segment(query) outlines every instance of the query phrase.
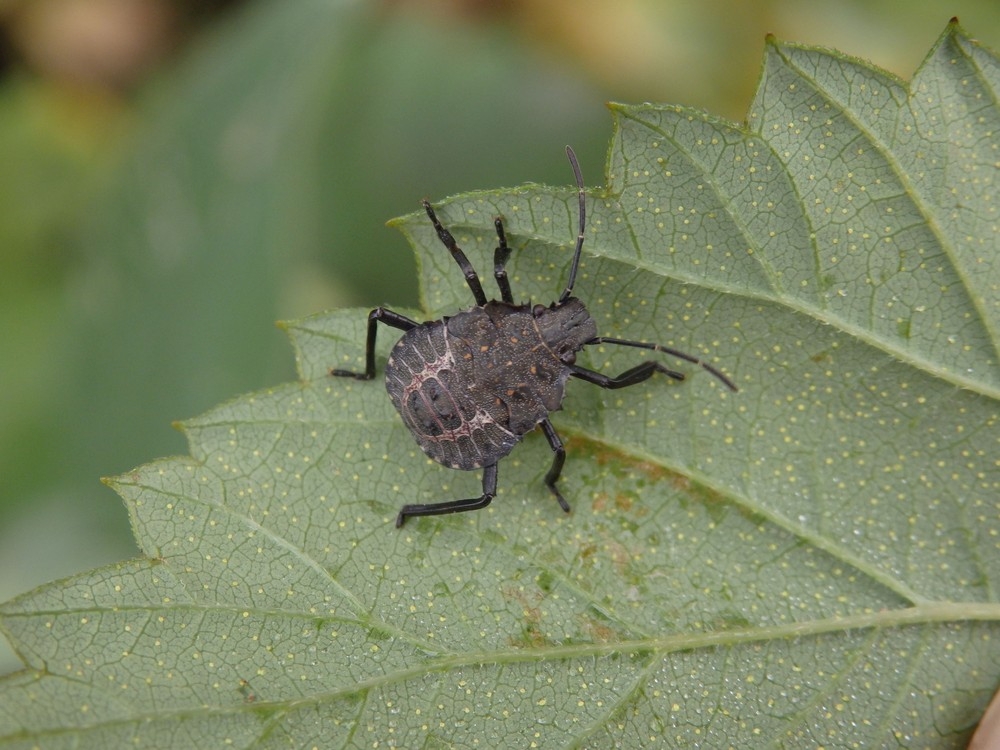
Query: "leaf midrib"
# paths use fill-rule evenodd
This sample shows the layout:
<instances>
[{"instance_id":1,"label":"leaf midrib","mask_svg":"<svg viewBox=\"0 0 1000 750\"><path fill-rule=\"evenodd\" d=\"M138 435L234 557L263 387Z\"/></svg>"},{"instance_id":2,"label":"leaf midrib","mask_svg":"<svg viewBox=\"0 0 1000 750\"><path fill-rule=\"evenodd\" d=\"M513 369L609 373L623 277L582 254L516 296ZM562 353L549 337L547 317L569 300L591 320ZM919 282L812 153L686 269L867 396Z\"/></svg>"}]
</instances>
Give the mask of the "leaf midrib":
<instances>
[{"instance_id":1,"label":"leaf midrib","mask_svg":"<svg viewBox=\"0 0 1000 750\"><path fill-rule=\"evenodd\" d=\"M914 607L754 628L747 628L692 634L673 635L609 643L586 643L494 651L475 651L431 658L409 668L387 672L344 688L313 694L306 698L270 702L262 700L226 707L206 706L162 712L145 712L122 719L94 723L82 729L131 725L148 721L172 718L258 714L271 710L281 712L328 703L356 694L424 677L428 674L494 664L532 663L561 660L644 655L661 657L674 653L715 648L727 648L755 643L812 637L851 631L877 630L963 622L1000 622L1000 603L971 603L929 602ZM58 736L67 732L79 733L81 728L38 732L32 736Z\"/></svg>"}]
</instances>

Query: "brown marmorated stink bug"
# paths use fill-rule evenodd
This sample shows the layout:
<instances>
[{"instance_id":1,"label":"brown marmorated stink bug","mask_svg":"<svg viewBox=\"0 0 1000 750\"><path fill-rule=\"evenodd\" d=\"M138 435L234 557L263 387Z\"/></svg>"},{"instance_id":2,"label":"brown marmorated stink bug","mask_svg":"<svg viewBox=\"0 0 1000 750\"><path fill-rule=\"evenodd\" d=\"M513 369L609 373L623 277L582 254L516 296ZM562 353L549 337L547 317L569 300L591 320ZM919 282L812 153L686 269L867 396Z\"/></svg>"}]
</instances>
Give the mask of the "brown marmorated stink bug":
<instances>
[{"instance_id":1,"label":"brown marmorated stink bug","mask_svg":"<svg viewBox=\"0 0 1000 750\"><path fill-rule=\"evenodd\" d=\"M331 369L330 375L370 381L375 375L375 346L378 322L405 331L390 353L384 374L388 394L417 443L428 456L447 467L462 470L483 469L481 497L402 506L395 523L400 528L408 517L446 514L482 509L491 503L497 493L497 465L529 431L540 425L555 456L544 481L565 513L571 508L556 486L565 460L565 448L548 415L561 408L566 381L572 376L611 390L639 384L658 372L680 382L686 376L655 361L646 361L614 377L575 365L576 353L591 345L614 344L666 353L704 368L734 392L737 385L718 369L696 357L663 345L597 335L597 326L582 301L572 296L584 240L586 200L582 175L574 151L566 149L576 179L579 202L579 229L566 287L553 304L515 304L505 268L510 253L501 218L494 219L498 243L494 256L494 275L502 300L487 300L478 275L448 229L441 225L429 201L422 204L440 239L460 267L477 305L440 320L419 323L381 306L368 314L365 372Z\"/></svg>"}]
</instances>

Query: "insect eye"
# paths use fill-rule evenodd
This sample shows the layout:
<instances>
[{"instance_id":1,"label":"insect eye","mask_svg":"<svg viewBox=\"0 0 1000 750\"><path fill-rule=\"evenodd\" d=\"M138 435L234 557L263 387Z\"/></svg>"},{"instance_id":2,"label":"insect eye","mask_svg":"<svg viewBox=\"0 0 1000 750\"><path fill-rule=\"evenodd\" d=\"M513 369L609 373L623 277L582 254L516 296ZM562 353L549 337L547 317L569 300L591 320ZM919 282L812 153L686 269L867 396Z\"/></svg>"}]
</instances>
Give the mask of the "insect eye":
<instances>
[{"instance_id":1,"label":"insect eye","mask_svg":"<svg viewBox=\"0 0 1000 750\"><path fill-rule=\"evenodd\" d=\"M537 318L541 316L546 310L545 306L541 304L536 304L532 309L532 315Z\"/></svg>"}]
</instances>

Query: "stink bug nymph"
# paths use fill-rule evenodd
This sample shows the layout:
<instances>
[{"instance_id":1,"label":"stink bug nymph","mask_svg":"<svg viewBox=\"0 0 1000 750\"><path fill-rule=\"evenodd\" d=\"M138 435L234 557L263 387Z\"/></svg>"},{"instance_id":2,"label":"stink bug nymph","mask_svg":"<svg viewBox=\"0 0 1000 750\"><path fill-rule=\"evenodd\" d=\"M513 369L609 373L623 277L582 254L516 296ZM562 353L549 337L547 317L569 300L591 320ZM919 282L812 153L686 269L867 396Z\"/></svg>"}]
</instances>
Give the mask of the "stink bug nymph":
<instances>
[{"instance_id":1,"label":"stink bug nymph","mask_svg":"<svg viewBox=\"0 0 1000 750\"><path fill-rule=\"evenodd\" d=\"M440 320L420 323L380 306L368 314L365 372L331 369L330 375L370 381L375 375L375 342L379 322L406 332L393 347L385 368L386 389L397 411L423 451L434 460L455 470L482 470L482 496L427 504L403 505L395 524L400 528L408 517L456 513L484 508L497 496L497 463L508 455L525 434L540 426L555 456L543 481L566 513L571 508L556 486L565 461L565 448L548 415L561 408L567 380L572 376L610 390L636 385L658 372L680 382L686 376L655 361L646 361L613 377L576 365L576 354L588 345L613 344L662 352L701 366L734 392L737 385L718 369L696 357L663 345L597 335L597 325L582 302L572 295L584 241L586 202L582 173L572 148L565 149L577 181L579 206L579 229L565 289L552 305L514 303L505 265L511 253L500 217L494 220L498 243L494 256L494 277L502 299L488 301L476 271L426 199L422 204L439 238L458 263L477 305Z\"/></svg>"}]
</instances>

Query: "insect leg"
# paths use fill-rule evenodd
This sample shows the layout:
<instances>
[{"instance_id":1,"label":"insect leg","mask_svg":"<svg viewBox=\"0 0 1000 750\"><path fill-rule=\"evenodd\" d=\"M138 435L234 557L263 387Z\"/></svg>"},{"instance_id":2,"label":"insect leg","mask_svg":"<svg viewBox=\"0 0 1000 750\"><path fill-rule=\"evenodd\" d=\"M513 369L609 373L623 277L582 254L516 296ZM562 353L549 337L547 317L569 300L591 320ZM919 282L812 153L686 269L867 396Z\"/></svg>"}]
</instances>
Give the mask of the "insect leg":
<instances>
[{"instance_id":1,"label":"insect leg","mask_svg":"<svg viewBox=\"0 0 1000 750\"><path fill-rule=\"evenodd\" d=\"M709 363L685 352L658 344L622 339L611 337L598 336L585 343L584 346L606 343L624 346L647 349L672 355L689 362L701 366L719 380L731 390L737 392L738 388L733 381L720 370Z\"/></svg>"},{"instance_id":2,"label":"insect leg","mask_svg":"<svg viewBox=\"0 0 1000 750\"><path fill-rule=\"evenodd\" d=\"M382 307L372 309L368 316L368 323L366 349L366 369L362 374L351 370L333 369L329 371L330 376L345 377L351 377L361 380L369 380L375 377L375 346L378 321L400 330L407 331L417 326L416 322L400 314Z\"/></svg>"},{"instance_id":3,"label":"insect leg","mask_svg":"<svg viewBox=\"0 0 1000 750\"><path fill-rule=\"evenodd\" d=\"M416 516L442 515L477 510L487 507L496 496L497 488L497 463L484 468L482 481L483 493L481 497L427 504L404 505L398 513L395 526L398 528L402 527L408 517Z\"/></svg>"},{"instance_id":4,"label":"insect leg","mask_svg":"<svg viewBox=\"0 0 1000 750\"><path fill-rule=\"evenodd\" d=\"M648 361L636 366L615 377L610 376L574 365L568 365L571 375L606 389L616 389L631 386L646 380L652 376L655 372L659 372L673 379L680 381L686 379L684 374L670 369L657 362Z\"/></svg>"},{"instance_id":5,"label":"insect leg","mask_svg":"<svg viewBox=\"0 0 1000 750\"><path fill-rule=\"evenodd\" d=\"M453 257L460 267L465 277L466 281L476 300L477 305L482 306L486 304L487 300L479 278L475 270L464 253L458 246L450 231L442 226L429 202L425 199L422 204L436 231L439 239L451 253Z\"/></svg>"},{"instance_id":6,"label":"insect leg","mask_svg":"<svg viewBox=\"0 0 1000 750\"><path fill-rule=\"evenodd\" d=\"M501 293L501 297L504 302L513 303L513 297L505 266L512 252L507 243L502 220L497 217L494 222L499 244L494 253L494 276Z\"/></svg>"},{"instance_id":7,"label":"insect leg","mask_svg":"<svg viewBox=\"0 0 1000 750\"><path fill-rule=\"evenodd\" d=\"M563 511L569 513L571 509L568 503L556 487L556 482L560 476L565 459L566 452L563 444L558 434L548 418L542 420L540 424L554 453L553 462L544 480L546 485L556 498Z\"/></svg>"}]
</instances>

